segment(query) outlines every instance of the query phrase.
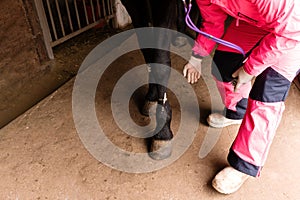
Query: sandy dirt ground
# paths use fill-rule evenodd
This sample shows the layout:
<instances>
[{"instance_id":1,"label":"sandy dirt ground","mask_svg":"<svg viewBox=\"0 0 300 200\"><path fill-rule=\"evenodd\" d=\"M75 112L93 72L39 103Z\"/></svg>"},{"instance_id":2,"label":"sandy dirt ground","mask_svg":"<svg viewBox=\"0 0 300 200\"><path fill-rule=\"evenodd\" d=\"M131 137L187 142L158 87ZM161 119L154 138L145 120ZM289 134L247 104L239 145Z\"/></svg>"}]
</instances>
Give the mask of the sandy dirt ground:
<instances>
[{"instance_id":1,"label":"sandy dirt ground","mask_svg":"<svg viewBox=\"0 0 300 200\"><path fill-rule=\"evenodd\" d=\"M127 200L135 199L150 200L210 200L228 199L235 200L255 200L259 199L268 200L291 200L300 199L300 173L299 169L300 161L299 155L300 149L300 110L299 106L300 98L300 92L293 83L286 104L286 110L271 149L268 160L262 172L262 177L249 179L239 191L231 195L222 195L216 192L211 186L211 180L218 171L227 165L226 158L230 146L238 130L238 126L231 126L223 129L215 135L208 135L208 126L205 121L211 107L210 94L203 79L192 87L197 95L200 111L199 126L194 133L195 137L187 150L175 161L158 170L146 173L130 173L115 169L102 163L91 154L81 140L74 124L72 109L72 94L75 77L57 90L6 126L0 130L0 199L93 199L110 200L114 199ZM147 153L147 149L144 139L132 137L122 131L114 121L111 108L111 96L114 86L121 76L133 66L143 63L140 51L134 51L123 56L115 61L102 77L96 93L95 105L98 121L109 139L117 146L129 152ZM139 113L146 87L141 87L133 95L129 105L130 114L133 121L142 126L151 123L149 119ZM169 98L173 111L172 129L176 137L181 121L181 108L175 95L169 91ZM215 142L217 143L206 156L199 158L199 151L202 146ZM173 55L174 69L180 72L185 61ZM114 151L110 155L114 157ZM209 61L205 64L209 65Z\"/></svg>"}]
</instances>

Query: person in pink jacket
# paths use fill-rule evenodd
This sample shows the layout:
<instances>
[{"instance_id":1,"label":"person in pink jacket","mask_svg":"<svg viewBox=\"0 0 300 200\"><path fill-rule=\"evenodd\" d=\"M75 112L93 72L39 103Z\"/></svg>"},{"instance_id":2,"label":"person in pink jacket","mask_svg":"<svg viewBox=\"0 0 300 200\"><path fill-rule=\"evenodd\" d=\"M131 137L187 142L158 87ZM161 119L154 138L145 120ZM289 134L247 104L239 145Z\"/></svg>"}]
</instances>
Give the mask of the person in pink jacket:
<instances>
[{"instance_id":1,"label":"person in pink jacket","mask_svg":"<svg viewBox=\"0 0 300 200\"><path fill-rule=\"evenodd\" d=\"M200 30L233 43L242 47L247 54L246 58L238 51L222 45L218 45L213 57L212 74L215 80L225 107L223 114L213 113L208 116L207 121L210 126L220 128L234 124L241 124L237 135L230 149L228 156L229 165L217 174L212 182L213 187L219 192L229 194L237 191L250 176L256 177L260 175L261 170L265 163L269 149L285 108L284 102L286 98L292 81L300 71L300 0L295 0L196 0L203 20ZM190 83L195 83L201 77L201 62L203 57L208 56L212 53L216 43L203 35L199 34L195 42L192 55L188 63L184 66L183 73ZM231 22L227 28L224 23L228 16L233 17Z\"/></svg>"}]
</instances>

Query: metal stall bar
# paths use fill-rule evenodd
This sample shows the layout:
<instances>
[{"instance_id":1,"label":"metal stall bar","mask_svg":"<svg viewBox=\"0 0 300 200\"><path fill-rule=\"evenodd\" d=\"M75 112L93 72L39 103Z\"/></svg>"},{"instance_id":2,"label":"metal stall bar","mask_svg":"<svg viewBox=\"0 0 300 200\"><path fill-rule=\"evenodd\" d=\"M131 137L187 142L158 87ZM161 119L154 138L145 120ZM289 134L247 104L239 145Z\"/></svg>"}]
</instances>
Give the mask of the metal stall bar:
<instances>
[{"instance_id":1,"label":"metal stall bar","mask_svg":"<svg viewBox=\"0 0 300 200\"><path fill-rule=\"evenodd\" d=\"M107 21L114 17L113 14L113 7L112 0L35 0L36 4L44 5L40 9L40 13L43 10L44 15L46 15L44 22L48 26L48 30L51 39L47 41L49 42L51 48L66 41L96 26L103 20Z\"/></svg>"},{"instance_id":2,"label":"metal stall bar","mask_svg":"<svg viewBox=\"0 0 300 200\"><path fill-rule=\"evenodd\" d=\"M81 28L80 18L79 15L78 11L77 0L74 0L74 4L76 16L77 21L79 29Z\"/></svg>"},{"instance_id":3,"label":"metal stall bar","mask_svg":"<svg viewBox=\"0 0 300 200\"><path fill-rule=\"evenodd\" d=\"M102 5L104 18L106 15L105 2L106 1L102 0Z\"/></svg>"},{"instance_id":4,"label":"metal stall bar","mask_svg":"<svg viewBox=\"0 0 300 200\"><path fill-rule=\"evenodd\" d=\"M60 9L58 2L58 0L55 0L56 7L58 14L60 25L62 32L63 36L67 35L65 34L65 30L62 19Z\"/></svg>"},{"instance_id":5,"label":"metal stall bar","mask_svg":"<svg viewBox=\"0 0 300 200\"><path fill-rule=\"evenodd\" d=\"M53 17L50 4L49 1L49 0L46 1L47 3L48 12L49 14L52 27L52 30L55 38L53 39L56 40L58 39L56 30L55 25L53 18Z\"/></svg>"},{"instance_id":6,"label":"metal stall bar","mask_svg":"<svg viewBox=\"0 0 300 200\"><path fill-rule=\"evenodd\" d=\"M93 0L90 0L91 7L92 13L93 21L94 23L96 21L95 16L94 7L93 3L94 5Z\"/></svg>"},{"instance_id":7,"label":"metal stall bar","mask_svg":"<svg viewBox=\"0 0 300 200\"><path fill-rule=\"evenodd\" d=\"M72 21L69 7L68 0L65 0L66 7L68 18L69 23L71 31L73 32L74 31L73 26L73 25Z\"/></svg>"},{"instance_id":8,"label":"metal stall bar","mask_svg":"<svg viewBox=\"0 0 300 200\"><path fill-rule=\"evenodd\" d=\"M84 10L85 15L86 23L89 24L88 16L87 13L86 2L87 1L83 0L83 4Z\"/></svg>"},{"instance_id":9,"label":"metal stall bar","mask_svg":"<svg viewBox=\"0 0 300 200\"><path fill-rule=\"evenodd\" d=\"M100 1L99 3L100 0L97 0L97 7L98 15L98 19L102 18L101 17L100 5Z\"/></svg>"}]
</instances>

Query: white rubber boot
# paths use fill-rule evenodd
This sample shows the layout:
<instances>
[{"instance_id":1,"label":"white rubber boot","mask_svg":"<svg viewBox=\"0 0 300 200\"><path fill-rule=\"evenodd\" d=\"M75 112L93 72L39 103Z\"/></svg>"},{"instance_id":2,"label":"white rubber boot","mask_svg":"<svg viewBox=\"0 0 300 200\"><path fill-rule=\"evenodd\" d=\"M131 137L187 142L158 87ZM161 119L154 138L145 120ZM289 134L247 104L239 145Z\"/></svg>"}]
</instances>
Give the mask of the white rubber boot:
<instances>
[{"instance_id":1,"label":"white rubber boot","mask_svg":"<svg viewBox=\"0 0 300 200\"><path fill-rule=\"evenodd\" d=\"M222 170L217 174L212 182L212 185L214 189L223 194L230 194L236 192L250 176L237 170L230 166L228 167L227 167Z\"/></svg>"},{"instance_id":2,"label":"white rubber boot","mask_svg":"<svg viewBox=\"0 0 300 200\"><path fill-rule=\"evenodd\" d=\"M213 113L208 116L207 121L209 125L215 128L221 128L231 125L241 124L242 123L242 119L231 119L227 118L224 116L218 113Z\"/></svg>"}]
</instances>

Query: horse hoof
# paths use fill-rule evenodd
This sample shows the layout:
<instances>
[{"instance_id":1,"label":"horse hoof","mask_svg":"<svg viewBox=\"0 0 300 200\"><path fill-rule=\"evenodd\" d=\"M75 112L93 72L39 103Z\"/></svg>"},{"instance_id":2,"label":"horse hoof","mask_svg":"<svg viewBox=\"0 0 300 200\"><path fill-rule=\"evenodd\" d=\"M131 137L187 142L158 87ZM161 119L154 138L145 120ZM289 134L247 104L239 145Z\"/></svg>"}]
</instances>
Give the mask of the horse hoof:
<instances>
[{"instance_id":1,"label":"horse hoof","mask_svg":"<svg viewBox=\"0 0 300 200\"><path fill-rule=\"evenodd\" d=\"M141 115L142 114L146 116L154 115L156 111L157 103L157 101L150 101L146 100L141 111Z\"/></svg>"},{"instance_id":2,"label":"horse hoof","mask_svg":"<svg viewBox=\"0 0 300 200\"><path fill-rule=\"evenodd\" d=\"M149 155L152 159L157 160L162 160L167 158L171 156L172 150L172 144L171 140L155 140L153 139L152 141L150 150Z\"/></svg>"}]
</instances>

